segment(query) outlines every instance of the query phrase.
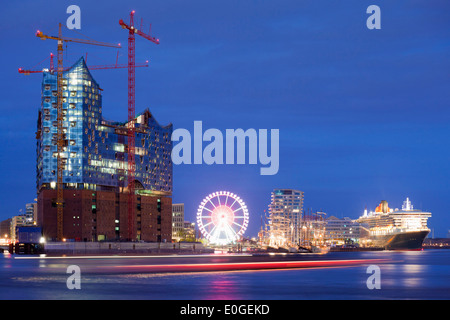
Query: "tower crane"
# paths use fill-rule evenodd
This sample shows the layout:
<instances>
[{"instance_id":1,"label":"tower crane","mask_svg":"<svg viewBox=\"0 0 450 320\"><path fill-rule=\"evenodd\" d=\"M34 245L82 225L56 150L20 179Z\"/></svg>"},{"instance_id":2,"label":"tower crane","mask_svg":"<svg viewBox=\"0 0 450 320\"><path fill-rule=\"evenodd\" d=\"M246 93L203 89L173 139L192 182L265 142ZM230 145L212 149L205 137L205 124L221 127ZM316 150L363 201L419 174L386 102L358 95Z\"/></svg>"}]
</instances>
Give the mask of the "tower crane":
<instances>
[{"instance_id":1,"label":"tower crane","mask_svg":"<svg viewBox=\"0 0 450 320\"><path fill-rule=\"evenodd\" d=\"M50 68L48 69L32 70L30 69L18 68L18 72L21 74L28 75L36 73L41 73L49 71L50 72L54 72L53 53L51 53L50 56ZM128 64L119 64L118 65L117 60L115 64L102 65L98 65L88 66L88 69L91 70L114 69L117 69L128 68ZM136 67L147 67L149 66L148 61L145 61L145 63L138 63L137 62ZM68 68L63 68L64 72L69 70L70 68L66 67Z\"/></svg>"},{"instance_id":2,"label":"tower crane","mask_svg":"<svg viewBox=\"0 0 450 320\"><path fill-rule=\"evenodd\" d=\"M57 184L56 182L57 192L56 206L57 208L57 238L59 241L63 240L63 206L64 202L63 189L63 167L64 167L62 155L63 155L63 148L65 144L63 132L63 116L62 111L63 85L63 80L62 78L64 69L63 66L63 44L69 42L117 48L121 48L120 44L114 44L92 40L71 38L62 36L62 24L59 22L58 36L49 36L38 30L35 35L42 40L50 39L57 41Z\"/></svg>"},{"instance_id":3,"label":"tower crane","mask_svg":"<svg viewBox=\"0 0 450 320\"><path fill-rule=\"evenodd\" d=\"M142 19L141 22L141 26L139 29L134 26L134 19L135 11L133 10L130 14L130 20L129 24L125 23L122 19L119 20L119 24L123 29L128 30L128 187L129 191L128 200L128 237L131 242L135 239L134 230L135 195L135 189L134 185L135 175L135 66L136 68L135 59L135 36L136 34L156 44L159 44L159 39L153 37L148 34L141 31L142 27Z\"/></svg>"}]
</instances>

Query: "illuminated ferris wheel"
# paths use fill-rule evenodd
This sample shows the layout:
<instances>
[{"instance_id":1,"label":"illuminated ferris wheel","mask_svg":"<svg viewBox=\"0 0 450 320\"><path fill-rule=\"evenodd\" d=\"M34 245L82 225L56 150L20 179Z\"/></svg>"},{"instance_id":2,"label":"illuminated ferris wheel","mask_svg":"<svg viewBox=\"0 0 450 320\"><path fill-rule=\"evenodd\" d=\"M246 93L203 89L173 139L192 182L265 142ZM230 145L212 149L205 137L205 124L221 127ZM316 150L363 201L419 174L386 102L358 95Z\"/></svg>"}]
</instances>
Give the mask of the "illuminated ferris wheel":
<instances>
[{"instance_id":1,"label":"illuminated ferris wheel","mask_svg":"<svg viewBox=\"0 0 450 320\"><path fill-rule=\"evenodd\" d=\"M197 224L203 236L213 244L226 245L238 240L244 233L248 225L249 216L247 207L240 197L232 193L225 191L219 191L209 195L203 200L199 206L197 214Z\"/></svg>"}]
</instances>

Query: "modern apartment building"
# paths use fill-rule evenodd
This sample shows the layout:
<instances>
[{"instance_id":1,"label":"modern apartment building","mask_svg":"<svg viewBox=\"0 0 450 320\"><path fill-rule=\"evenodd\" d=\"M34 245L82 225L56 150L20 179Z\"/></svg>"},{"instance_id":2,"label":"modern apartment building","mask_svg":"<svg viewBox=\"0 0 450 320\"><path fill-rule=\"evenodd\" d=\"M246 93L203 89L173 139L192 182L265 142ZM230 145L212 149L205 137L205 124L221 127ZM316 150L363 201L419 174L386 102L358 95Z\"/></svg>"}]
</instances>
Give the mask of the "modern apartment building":
<instances>
[{"instance_id":1,"label":"modern apartment building","mask_svg":"<svg viewBox=\"0 0 450 320\"><path fill-rule=\"evenodd\" d=\"M183 238L184 228L184 203L180 203L176 204L172 204L172 239L177 240L179 240Z\"/></svg>"},{"instance_id":2,"label":"modern apartment building","mask_svg":"<svg viewBox=\"0 0 450 320\"><path fill-rule=\"evenodd\" d=\"M345 244L350 244L359 243L361 238L368 238L368 231L367 227L360 223L347 217L341 219L334 216L330 216L330 217L326 219L326 227L325 238L328 243L340 245Z\"/></svg>"},{"instance_id":3,"label":"modern apartment building","mask_svg":"<svg viewBox=\"0 0 450 320\"><path fill-rule=\"evenodd\" d=\"M302 191L290 189L274 189L271 195L271 202L269 206L269 228L268 232L269 240L269 245L274 246L291 246L298 245L300 240L300 231L303 207L303 199L304 195Z\"/></svg>"}]
</instances>

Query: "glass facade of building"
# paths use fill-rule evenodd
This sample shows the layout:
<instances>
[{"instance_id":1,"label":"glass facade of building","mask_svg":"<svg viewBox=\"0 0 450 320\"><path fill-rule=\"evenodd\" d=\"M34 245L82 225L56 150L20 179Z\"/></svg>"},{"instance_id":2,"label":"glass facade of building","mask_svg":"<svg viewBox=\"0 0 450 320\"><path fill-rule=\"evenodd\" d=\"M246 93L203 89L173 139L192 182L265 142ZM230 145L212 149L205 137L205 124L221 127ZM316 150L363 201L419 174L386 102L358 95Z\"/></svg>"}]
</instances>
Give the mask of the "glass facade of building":
<instances>
[{"instance_id":1,"label":"glass facade of building","mask_svg":"<svg viewBox=\"0 0 450 320\"><path fill-rule=\"evenodd\" d=\"M90 73L82 57L69 70L63 73L63 115L64 151L62 156L64 160L63 183L65 189L80 189L120 191L127 187L128 163L127 165L128 151L127 121L122 123L105 120L102 116L102 100L101 89ZM171 139L172 125L160 126L147 109L136 117L135 158L136 167L135 176L135 188L137 192L156 191L161 194L172 195L172 167L171 156L172 144ZM38 118L37 143L37 190L46 189L54 189L57 178L57 78L56 73L44 72L42 84L42 103Z\"/></svg>"},{"instance_id":2,"label":"glass facade of building","mask_svg":"<svg viewBox=\"0 0 450 320\"><path fill-rule=\"evenodd\" d=\"M271 195L271 203L269 206L269 238L271 246L287 246L298 245L300 240L300 230L303 207L303 192L298 190L286 189L274 189Z\"/></svg>"},{"instance_id":3,"label":"glass facade of building","mask_svg":"<svg viewBox=\"0 0 450 320\"><path fill-rule=\"evenodd\" d=\"M179 203L175 204L172 204L172 238L178 240L179 240L183 239L184 235L184 203Z\"/></svg>"},{"instance_id":4,"label":"glass facade of building","mask_svg":"<svg viewBox=\"0 0 450 320\"><path fill-rule=\"evenodd\" d=\"M326 233L325 235L326 241L333 245L352 244L359 242L361 236L367 236L368 232L364 232L365 226L347 217L341 219L331 216L326 220Z\"/></svg>"}]
</instances>

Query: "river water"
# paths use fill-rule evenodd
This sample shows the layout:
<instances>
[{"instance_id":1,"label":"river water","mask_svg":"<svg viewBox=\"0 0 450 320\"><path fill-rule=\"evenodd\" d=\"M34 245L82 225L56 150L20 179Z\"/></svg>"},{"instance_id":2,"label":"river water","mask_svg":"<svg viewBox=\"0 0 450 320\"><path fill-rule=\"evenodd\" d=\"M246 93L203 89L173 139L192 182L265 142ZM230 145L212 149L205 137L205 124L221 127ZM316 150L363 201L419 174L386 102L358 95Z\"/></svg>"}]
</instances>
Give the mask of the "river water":
<instances>
[{"instance_id":1,"label":"river water","mask_svg":"<svg viewBox=\"0 0 450 320\"><path fill-rule=\"evenodd\" d=\"M302 300L309 299L330 300L342 299L351 300L394 299L450 299L450 250L425 250L400 252L389 251L375 252L354 252L330 253L318 256L310 255L306 259L383 259L383 263L378 263L380 289L368 289L367 280L372 274L368 272L368 264L342 267L332 267L246 271L193 272L157 273L129 267L131 266L167 263L167 259L151 257L113 257L47 258L43 257L39 259L7 254L0 255L0 300L23 300L78 299L91 300L95 299L148 300ZM67 280L72 274L66 272L69 265L78 266L80 271L79 283L80 289L68 289ZM217 261L215 257L199 258L170 257L171 263L186 264L198 259L211 263Z\"/></svg>"}]
</instances>

